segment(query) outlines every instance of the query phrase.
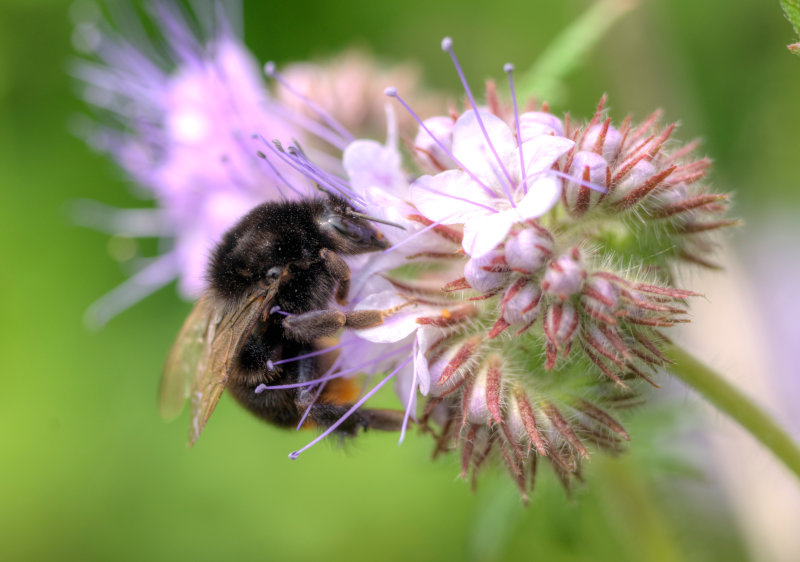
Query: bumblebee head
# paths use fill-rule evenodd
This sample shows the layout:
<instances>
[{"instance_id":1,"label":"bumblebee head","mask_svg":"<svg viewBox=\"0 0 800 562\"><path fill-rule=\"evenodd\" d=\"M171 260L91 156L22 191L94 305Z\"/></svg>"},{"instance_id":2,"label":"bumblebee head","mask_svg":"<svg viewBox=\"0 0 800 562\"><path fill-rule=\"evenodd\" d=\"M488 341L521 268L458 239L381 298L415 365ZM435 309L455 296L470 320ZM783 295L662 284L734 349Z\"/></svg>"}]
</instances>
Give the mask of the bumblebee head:
<instances>
[{"instance_id":1,"label":"bumblebee head","mask_svg":"<svg viewBox=\"0 0 800 562\"><path fill-rule=\"evenodd\" d=\"M348 255L366 253L385 249L389 247L389 243L380 231L370 222L371 218L357 212L343 199L329 194L323 205L322 211L317 219L320 230L330 241L331 249L338 253Z\"/></svg>"}]
</instances>

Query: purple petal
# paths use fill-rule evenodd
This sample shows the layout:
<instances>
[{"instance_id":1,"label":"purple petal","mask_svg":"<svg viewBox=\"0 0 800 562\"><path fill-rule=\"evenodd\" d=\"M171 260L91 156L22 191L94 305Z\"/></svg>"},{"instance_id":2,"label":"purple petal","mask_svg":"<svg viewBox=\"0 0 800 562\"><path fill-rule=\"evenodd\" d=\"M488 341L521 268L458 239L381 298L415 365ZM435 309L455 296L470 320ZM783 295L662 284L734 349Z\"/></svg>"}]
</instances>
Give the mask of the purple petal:
<instances>
[{"instance_id":1,"label":"purple petal","mask_svg":"<svg viewBox=\"0 0 800 562\"><path fill-rule=\"evenodd\" d=\"M360 195L364 195L369 188L378 188L403 198L408 188L408 184L401 168L401 160L400 155L395 149L387 147L375 141L367 140L358 140L348 145L344 152L343 161L344 167L349 177L351 187Z\"/></svg>"}]
</instances>

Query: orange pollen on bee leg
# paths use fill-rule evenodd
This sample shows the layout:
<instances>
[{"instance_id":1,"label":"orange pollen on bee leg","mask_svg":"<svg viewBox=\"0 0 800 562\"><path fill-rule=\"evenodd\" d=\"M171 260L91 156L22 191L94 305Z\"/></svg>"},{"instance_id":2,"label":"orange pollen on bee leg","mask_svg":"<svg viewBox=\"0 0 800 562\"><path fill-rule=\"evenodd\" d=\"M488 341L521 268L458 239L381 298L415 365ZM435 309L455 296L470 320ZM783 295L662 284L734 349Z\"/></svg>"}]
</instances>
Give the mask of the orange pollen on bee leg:
<instances>
[{"instance_id":1,"label":"orange pollen on bee leg","mask_svg":"<svg viewBox=\"0 0 800 562\"><path fill-rule=\"evenodd\" d=\"M345 405L354 403L360 396L361 389L360 385L356 383L355 379L349 378L337 378L327 382L326 386L321 397L322 402Z\"/></svg>"}]
</instances>

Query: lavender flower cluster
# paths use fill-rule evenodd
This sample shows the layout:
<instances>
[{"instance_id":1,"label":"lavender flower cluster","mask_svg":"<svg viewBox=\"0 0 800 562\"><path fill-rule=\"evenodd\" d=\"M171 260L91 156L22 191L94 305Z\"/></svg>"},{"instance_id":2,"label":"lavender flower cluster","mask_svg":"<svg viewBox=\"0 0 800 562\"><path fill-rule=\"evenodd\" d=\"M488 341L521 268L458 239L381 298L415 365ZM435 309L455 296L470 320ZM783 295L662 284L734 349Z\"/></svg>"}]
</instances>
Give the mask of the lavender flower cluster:
<instances>
[{"instance_id":1,"label":"lavender flower cluster","mask_svg":"<svg viewBox=\"0 0 800 562\"><path fill-rule=\"evenodd\" d=\"M155 288L150 270L158 268L159 285L178 275L185 294L197 294L207 249L249 208L268 199L306 197L318 186L346 196L357 210L392 224L381 228L391 245L385 252L349 258L352 275L349 308L386 310L382 326L341 334L335 375L388 373L359 403L391 379L409 417L434 438L436 454L455 449L461 456L462 476L476 475L490 456L501 458L525 498L540 459L548 460L567 486L593 447L617 451L629 437L612 412L635 401L640 380L655 386L658 371L670 363L661 350L665 328L687 320L688 300L697 294L674 287L675 268L686 262L712 267L716 230L734 223L725 217L727 196L710 191L704 180L710 161L692 156L696 146L671 140L675 125L661 126L657 112L637 125L629 117L616 126L606 114L604 97L588 122L555 115L544 103L518 107L511 65L505 65L511 98L503 100L489 82L483 104L475 99L448 38L441 43L461 80L469 104L446 115L420 116L396 87L386 88L388 141L357 139L337 120L337 106L324 97L329 89L340 97L358 73L358 95L366 97L374 76L387 77L364 63L334 88L304 88L270 64L265 69L287 99L276 99L261 80L251 58L227 25L201 42L171 9L161 7L158 15L173 48L174 69L167 71L122 38L105 32L94 47L97 62L80 64L78 74L87 86L86 100L124 126L94 129L92 144L112 155L137 183L151 192L170 249L100 304L104 318L130 303L132 294ZM397 109L419 126L406 155L398 147ZM310 67L303 67L306 84L314 84ZM328 434L329 430L291 456L295 457Z\"/></svg>"}]
</instances>

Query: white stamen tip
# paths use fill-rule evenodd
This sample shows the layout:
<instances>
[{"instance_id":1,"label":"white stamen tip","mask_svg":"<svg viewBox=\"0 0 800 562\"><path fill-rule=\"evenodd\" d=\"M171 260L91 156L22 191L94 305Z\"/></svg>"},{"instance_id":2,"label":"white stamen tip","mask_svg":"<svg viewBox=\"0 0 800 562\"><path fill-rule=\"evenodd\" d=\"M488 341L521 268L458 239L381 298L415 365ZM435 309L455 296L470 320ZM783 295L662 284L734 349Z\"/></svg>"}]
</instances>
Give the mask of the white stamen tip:
<instances>
[{"instance_id":1,"label":"white stamen tip","mask_svg":"<svg viewBox=\"0 0 800 562\"><path fill-rule=\"evenodd\" d=\"M508 62L510 63L505 63L504 67L503 68L505 73L510 73L514 71L515 69L513 63Z\"/></svg>"},{"instance_id":2,"label":"white stamen tip","mask_svg":"<svg viewBox=\"0 0 800 562\"><path fill-rule=\"evenodd\" d=\"M300 453L299 451L294 451L288 455L288 458L291 460L295 460L299 457Z\"/></svg>"},{"instance_id":3,"label":"white stamen tip","mask_svg":"<svg viewBox=\"0 0 800 562\"><path fill-rule=\"evenodd\" d=\"M397 88L395 87L387 87L384 91L384 95L391 97L397 97L398 93Z\"/></svg>"},{"instance_id":4,"label":"white stamen tip","mask_svg":"<svg viewBox=\"0 0 800 562\"><path fill-rule=\"evenodd\" d=\"M442 39L441 43L441 47L443 51L450 51L453 43L452 38L448 37L446 37Z\"/></svg>"},{"instance_id":5,"label":"white stamen tip","mask_svg":"<svg viewBox=\"0 0 800 562\"><path fill-rule=\"evenodd\" d=\"M268 61L264 66L264 71L267 76L274 76L276 70L276 66L274 61Z\"/></svg>"},{"instance_id":6,"label":"white stamen tip","mask_svg":"<svg viewBox=\"0 0 800 562\"><path fill-rule=\"evenodd\" d=\"M259 394L263 392L267 387L266 385L262 383L257 386L254 391L257 394Z\"/></svg>"}]
</instances>

